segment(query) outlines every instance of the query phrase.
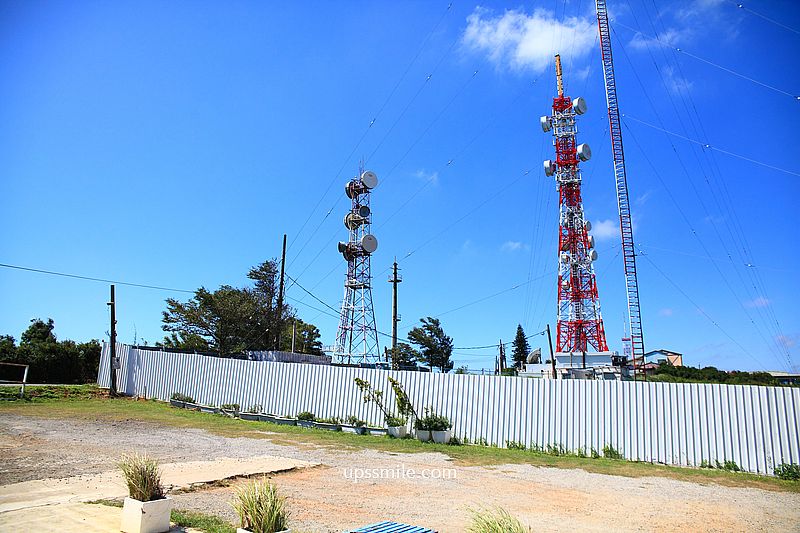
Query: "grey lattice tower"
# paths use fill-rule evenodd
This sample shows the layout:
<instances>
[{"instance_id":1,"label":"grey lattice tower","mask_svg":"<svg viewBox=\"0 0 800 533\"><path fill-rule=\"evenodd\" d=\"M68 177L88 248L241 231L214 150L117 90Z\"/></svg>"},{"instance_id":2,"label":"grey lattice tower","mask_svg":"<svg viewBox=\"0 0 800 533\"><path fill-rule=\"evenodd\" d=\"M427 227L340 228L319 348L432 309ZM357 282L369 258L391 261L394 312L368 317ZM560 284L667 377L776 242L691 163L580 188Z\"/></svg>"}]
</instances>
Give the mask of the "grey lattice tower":
<instances>
[{"instance_id":1,"label":"grey lattice tower","mask_svg":"<svg viewBox=\"0 0 800 533\"><path fill-rule=\"evenodd\" d=\"M370 207L370 194L377 184L377 175L360 167L358 176L347 182L345 186L345 193L351 200L351 208L344 218L344 224L349 232L348 242L338 242L338 249L347 262L344 297L341 309L339 326L333 356L343 363L375 363L381 361L371 288L371 254L377 250L377 239L370 233L372 213Z\"/></svg>"}]
</instances>

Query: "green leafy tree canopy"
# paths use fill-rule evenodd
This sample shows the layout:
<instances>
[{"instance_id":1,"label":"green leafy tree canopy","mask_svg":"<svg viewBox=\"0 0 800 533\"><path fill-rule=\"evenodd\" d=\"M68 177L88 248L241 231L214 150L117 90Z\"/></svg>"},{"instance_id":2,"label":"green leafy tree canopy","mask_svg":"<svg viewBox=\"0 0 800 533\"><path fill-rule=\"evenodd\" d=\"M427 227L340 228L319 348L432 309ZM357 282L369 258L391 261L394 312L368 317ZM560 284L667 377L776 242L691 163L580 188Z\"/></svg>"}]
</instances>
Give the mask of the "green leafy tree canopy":
<instances>
[{"instance_id":1,"label":"green leafy tree canopy","mask_svg":"<svg viewBox=\"0 0 800 533\"><path fill-rule=\"evenodd\" d=\"M445 334L439 319L431 317L420 319L421 325L413 328L408 334L408 338L411 343L419 346L420 352L419 360L423 363L433 368L438 368L443 372L449 372L453 367L453 363L451 359L453 348L453 339Z\"/></svg>"},{"instance_id":2,"label":"green leafy tree canopy","mask_svg":"<svg viewBox=\"0 0 800 533\"><path fill-rule=\"evenodd\" d=\"M512 344L513 348L512 353L512 357L515 367L520 368L527 362L527 358L530 353L531 349L522 326L518 325L516 332L515 338Z\"/></svg>"}]
</instances>

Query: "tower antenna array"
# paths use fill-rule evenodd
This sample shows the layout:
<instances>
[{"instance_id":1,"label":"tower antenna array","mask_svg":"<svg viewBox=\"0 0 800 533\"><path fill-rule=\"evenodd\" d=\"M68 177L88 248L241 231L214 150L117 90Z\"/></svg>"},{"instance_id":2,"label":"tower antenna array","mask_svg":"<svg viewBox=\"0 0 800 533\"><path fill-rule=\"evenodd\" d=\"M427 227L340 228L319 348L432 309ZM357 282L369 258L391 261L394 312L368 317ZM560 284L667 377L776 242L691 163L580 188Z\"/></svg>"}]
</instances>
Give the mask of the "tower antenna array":
<instances>
[{"instance_id":1,"label":"tower antenna array","mask_svg":"<svg viewBox=\"0 0 800 533\"><path fill-rule=\"evenodd\" d=\"M608 113L619 214L628 308L633 361L639 360L644 364L644 345L640 307L636 261L630 205L627 182L620 118L613 62L607 6L605 0L596 0L596 10L598 22Z\"/></svg>"},{"instance_id":2,"label":"tower antenna array","mask_svg":"<svg viewBox=\"0 0 800 533\"><path fill-rule=\"evenodd\" d=\"M540 123L544 132L552 131L556 153L556 161L544 160L544 171L547 176L555 175L560 201L558 262L559 266L557 293L558 297L557 352L564 353L607 352L608 348L601 313L593 263L597 258L593 237L589 235L591 224L584 219L581 191L581 174L578 162L590 160L591 150L587 144L576 145L576 116L584 114L587 109L585 100L580 97L573 99L564 95L560 55L555 55L558 96L553 99L552 115L541 117Z\"/></svg>"},{"instance_id":3,"label":"tower antenna array","mask_svg":"<svg viewBox=\"0 0 800 533\"><path fill-rule=\"evenodd\" d=\"M358 175L345 184L345 193L351 200L351 208L344 218L344 224L349 232L348 242L338 242L338 249L347 262L347 271L344 287L344 295L333 355L340 363L371 364L380 362L378 336L374 314L371 286L371 254L376 251L378 243L376 238L370 233L372 212L370 206L370 192L377 186L378 180L376 174L360 166Z\"/></svg>"}]
</instances>

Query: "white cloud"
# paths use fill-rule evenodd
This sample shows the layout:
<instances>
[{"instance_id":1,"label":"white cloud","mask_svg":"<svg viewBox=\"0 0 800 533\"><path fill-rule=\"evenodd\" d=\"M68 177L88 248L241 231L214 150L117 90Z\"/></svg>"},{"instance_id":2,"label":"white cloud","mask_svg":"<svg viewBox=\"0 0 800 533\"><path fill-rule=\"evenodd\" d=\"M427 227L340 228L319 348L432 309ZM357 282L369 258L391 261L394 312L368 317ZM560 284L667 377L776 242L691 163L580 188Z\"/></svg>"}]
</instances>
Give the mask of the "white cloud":
<instances>
[{"instance_id":1,"label":"white cloud","mask_svg":"<svg viewBox=\"0 0 800 533\"><path fill-rule=\"evenodd\" d=\"M618 221L607 219L608 220L597 221L592 224L592 229L590 233L594 236L597 241L604 240L620 237L620 231Z\"/></svg>"},{"instance_id":2,"label":"white cloud","mask_svg":"<svg viewBox=\"0 0 800 533\"><path fill-rule=\"evenodd\" d=\"M664 317L668 317L673 316L674 312L674 310L670 308L664 308L659 311L659 315Z\"/></svg>"},{"instance_id":3,"label":"white cloud","mask_svg":"<svg viewBox=\"0 0 800 533\"><path fill-rule=\"evenodd\" d=\"M507 241L501 245L501 251L508 252L513 252L521 250L526 250L530 249L529 245L523 243L518 241Z\"/></svg>"},{"instance_id":4,"label":"white cloud","mask_svg":"<svg viewBox=\"0 0 800 533\"><path fill-rule=\"evenodd\" d=\"M759 296L753 300L746 303L747 307L757 308L761 308L766 307L770 305L770 300L762 296Z\"/></svg>"},{"instance_id":5,"label":"white cloud","mask_svg":"<svg viewBox=\"0 0 800 533\"><path fill-rule=\"evenodd\" d=\"M439 179L438 172L435 171L431 173L424 170L426 169L418 169L413 175L417 178L421 180L426 182L430 182L434 185L437 185L439 183Z\"/></svg>"},{"instance_id":6,"label":"white cloud","mask_svg":"<svg viewBox=\"0 0 800 533\"><path fill-rule=\"evenodd\" d=\"M795 337L784 335L778 335L776 338L777 343L784 348L788 350L793 348L797 346L797 337Z\"/></svg>"},{"instance_id":7,"label":"white cloud","mask_svg":"<svg viewBox=\"0 0 800 533\"><path fill-rule=\"evenodd\" d=\"M464 45L468 48L486 55L498 67L505 67L517 71L530 71L541 74L550 65L554 55L560 52L557 48L563 44L565 52L568 47L572 58L577 58L586 54L593 49L595 44L596 24L593 18L569 17L559 20L549 11L542 9L534 9L530 15L523 10L507 10L501 15L496 15L491 10L478 6L467 18L467 25L462 38Z\"/></svg>"},{"instance_id":8,"label":"white cloud","mask_svg":"<svg viewBox=\"0 0 800 533\"><path fill-rule=\"evenodd\" d=\"M676 72L675 68L670 65L668 65L662 68L662 75L664 79L664 82L668 90L673 94L687 93L692 87L693 83Z\"/></svg>"}]
</instances>

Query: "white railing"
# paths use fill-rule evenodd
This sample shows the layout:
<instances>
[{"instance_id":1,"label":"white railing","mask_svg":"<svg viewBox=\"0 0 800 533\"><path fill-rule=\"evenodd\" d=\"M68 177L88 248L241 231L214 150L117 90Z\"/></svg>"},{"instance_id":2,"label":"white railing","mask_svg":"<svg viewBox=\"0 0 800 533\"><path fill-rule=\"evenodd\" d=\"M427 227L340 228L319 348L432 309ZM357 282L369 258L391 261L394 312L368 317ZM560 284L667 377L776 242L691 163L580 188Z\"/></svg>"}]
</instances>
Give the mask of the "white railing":
<instances>
[{"instance_id":1,"label":"white railing","mask_svg":"<svg viewBox=\"0 0 800 533\"><path fill-rule=\"evenodd\" d=\"M376 426L384 423L375 405L364 404L353 378L361 377L383 392L388 405L394 405L394 396L387 379L390 375L401 383L419 413L427 405L452 420L454 437L504 447L510 442L539 447L558 446L570 451L598 449L610 444L628 459L678 465L699 466L702 462L733 461L745 471L770 474L781 463L800 464L800 388L729 385L533 379L514 377L408 372L294 363L239 360L137 349L119 344L116 350L122 365L116 377L120 393L167 400L175 392L187 394L206 406L237 402L243 410L258 404L268 413L293 416L304 410L325 417L354 415ZM108 345L104 345L98 379L100 386L109 386Z\"/></svg>"}]
</instances>

